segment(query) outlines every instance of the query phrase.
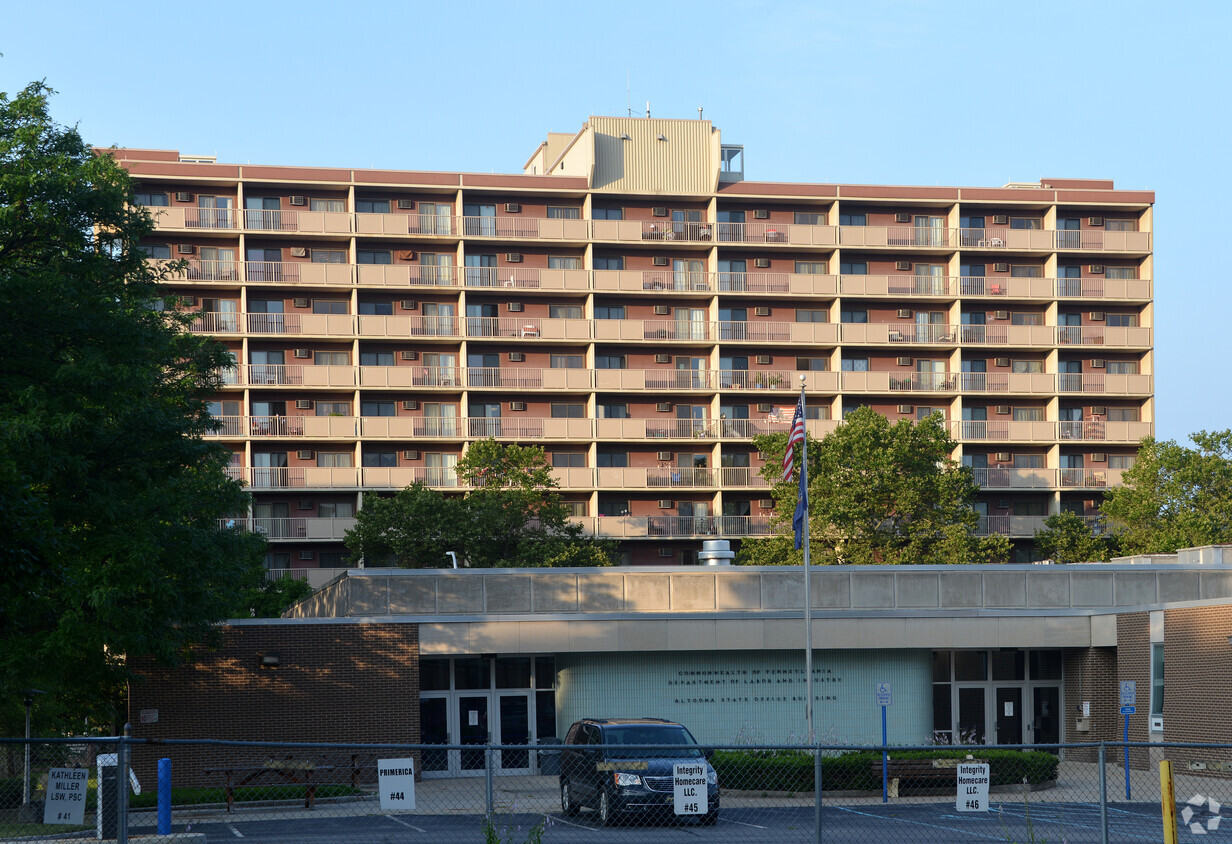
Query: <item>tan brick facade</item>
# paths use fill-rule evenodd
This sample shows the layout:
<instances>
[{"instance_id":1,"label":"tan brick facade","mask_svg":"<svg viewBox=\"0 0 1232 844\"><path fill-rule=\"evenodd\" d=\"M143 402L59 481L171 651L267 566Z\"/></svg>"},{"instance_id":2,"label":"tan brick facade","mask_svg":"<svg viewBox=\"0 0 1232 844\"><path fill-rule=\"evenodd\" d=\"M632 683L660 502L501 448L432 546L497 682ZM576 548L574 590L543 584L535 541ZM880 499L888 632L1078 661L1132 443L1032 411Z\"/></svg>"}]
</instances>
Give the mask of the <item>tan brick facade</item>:
<instances>
[{"instance_id":1,"label":"tan brick facade","mask_svg":"<svg viewBox=\"0 0 1232 844\"><path fill-rule=\"evenodd\" d=\"M1117 706L1116 687L1117 658L1115 648L1091 648L1084 650L1071 650L1066 652L1064 667L1065 687L1065 740L1075 742L1113 741L1119 734L1120 724ZM1094 761L1097 757L1097 751L1083 748L1067 750L1067 757L1076 761ZM1078 720L1082 718L1082 705L1084 701L1090 701L1089 732L1077 731Z\"/></svg>"}]
</instances>

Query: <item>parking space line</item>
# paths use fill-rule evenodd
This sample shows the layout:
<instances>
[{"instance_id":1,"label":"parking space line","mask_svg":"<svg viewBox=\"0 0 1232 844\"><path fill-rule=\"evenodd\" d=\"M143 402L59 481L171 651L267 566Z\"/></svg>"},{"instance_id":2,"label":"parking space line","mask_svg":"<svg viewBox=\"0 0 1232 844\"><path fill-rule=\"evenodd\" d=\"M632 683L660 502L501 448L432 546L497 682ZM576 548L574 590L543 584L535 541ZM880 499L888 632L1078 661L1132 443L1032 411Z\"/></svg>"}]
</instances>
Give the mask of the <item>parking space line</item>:
<instances>
[{"instance_id":1,"label":"parking space line","mask_svg":"<svg viewBox=\"0 0 1232 844\"><path fill-rule=\"evenodd\" d=\"M244 838L243 834L237 830L234 826L230 824L226 824L227 828L238 838Z\"/></svg>"},{"instance_id":2,"label":"parking space line","mask_svg":"<svg viewBox=\"0 0 1232 844\"><path fill-rule=\"evenodd\" d=\"M596 827L587 826L580 823L568 820L561 816L550 814L547 816L550 817L554 820L552 821L561 823L590 831L597 831Z\"/></svg>"},{"instance_id":3,"label":"parking space line","mask_svg":"<svg viewBox=\"0 0 1232 844\"><path fill-rule=\"evenodd\" d=\"M426 830L422 829L391 815L384 816L390 820L405 826L422 833L426 833Z\"/></svg>"},{"instance_id":4,"label":"parking space line","mask_svg":"<svg viewBox=\"0 0 1232 844\"><path fill-rule=\"evenodd\" d=\"M891 821L923 826L935 829L943 829L947 831L959 833L977 838L988 840L1002 840L1002 836L996 835L992 836L982 833L938 824L898 817L889 817L873 813L861 811L846 807L831 807L839 810L883 821Z\"/></svg>"},{"instance_id":5,"label":"parking space line","mask_svg":"<svg viewBox=\"0 0 1232 844\"><path fill-rule=\"evenodd\" d=\"M760 829L767 829L768 827L735 820L723 817L719 817L720 822L733 823L747 826Z\"/></svg>"}]
</instances>

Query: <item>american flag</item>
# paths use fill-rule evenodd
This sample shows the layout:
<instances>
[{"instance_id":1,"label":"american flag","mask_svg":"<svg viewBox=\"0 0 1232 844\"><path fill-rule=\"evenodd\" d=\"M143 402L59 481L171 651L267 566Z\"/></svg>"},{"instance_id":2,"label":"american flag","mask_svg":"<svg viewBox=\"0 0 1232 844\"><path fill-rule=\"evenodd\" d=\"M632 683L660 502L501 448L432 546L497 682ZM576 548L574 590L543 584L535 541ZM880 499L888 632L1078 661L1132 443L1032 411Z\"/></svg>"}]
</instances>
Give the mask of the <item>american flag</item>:
<instances>
[{"instance_id":1,"label":"american flag","mask_svg":"<svg viewBox=\"0 0 1232 844\"><path fill-rule=\"evenodd\" d=\"M804 399L802 394L796 406L791 425L787 447L782 463L783 469L781 480L785 482L790 479L794 466L794 450L795 446L804 442L805 434L804 405Z\"/></svg>"}]
</instances>

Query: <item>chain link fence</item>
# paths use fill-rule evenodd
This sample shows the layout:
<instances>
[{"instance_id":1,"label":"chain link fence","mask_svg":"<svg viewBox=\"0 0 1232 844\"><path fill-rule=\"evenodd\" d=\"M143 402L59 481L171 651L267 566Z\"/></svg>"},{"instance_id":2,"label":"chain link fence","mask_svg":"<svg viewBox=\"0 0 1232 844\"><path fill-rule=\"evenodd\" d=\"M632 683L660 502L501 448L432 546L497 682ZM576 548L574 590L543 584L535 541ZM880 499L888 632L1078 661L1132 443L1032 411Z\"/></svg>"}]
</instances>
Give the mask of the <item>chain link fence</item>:
<instances>
[{"instance_id":1,"label":"chain link fence","mask_svg":"<svg viewBox=\"0 0 1232 844\"><path fill-rule=\"evenodd\" d=\"M354 745L82 738L0 740L0 840L128 839L155 834L206 842L410 842L441 841L528 842L674 841L697 836L720 842L909 841L1105 842L1163 840L1163 824L1172 822L1161 804L1160 760L1169 759L1175 768L1175 824L1182 841L1195 834L1219 841L1221 805L1232 796L1232 745L1116 743L1010 747L761 745L622 748L618 756L606 748L510 745Z\"/></svg>"}]
</instances>

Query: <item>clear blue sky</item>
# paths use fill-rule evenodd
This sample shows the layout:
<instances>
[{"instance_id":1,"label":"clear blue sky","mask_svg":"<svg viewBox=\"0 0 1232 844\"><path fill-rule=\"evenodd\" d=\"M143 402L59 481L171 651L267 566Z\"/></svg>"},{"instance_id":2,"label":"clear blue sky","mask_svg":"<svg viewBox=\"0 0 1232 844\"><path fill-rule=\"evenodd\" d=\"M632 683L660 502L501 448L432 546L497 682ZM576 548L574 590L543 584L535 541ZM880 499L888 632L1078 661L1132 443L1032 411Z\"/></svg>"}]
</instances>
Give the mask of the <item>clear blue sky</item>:
<instances>
[{"instance_id":1,"label":"clear blue sky","mask_svg":"<svg viewBox=\"0 0 1232 844\"><path fill-rule=\"evenodd\" d=\"M729 142L744 144L746 177L761 180L984 186L1049 177L1113 178L1118 187L1156 190L1155 312L1157 437L1184 440L1193 430L1232 428L1231 377L1219 376L1232 356L1232 276L1224 257L1232 216L1218 209L1229 202L1232 2L923 2L553 2L487 3L165 2L42 2L7 3L0 37L0 90L11 92L40 78L57 90L52 113L96 145L167 148L219 156L219 161L515 173L548 131L576 131L589 114L644 113L647 99L655 117L696 117L699 104Z\"/></svg>"}]
</instances>

